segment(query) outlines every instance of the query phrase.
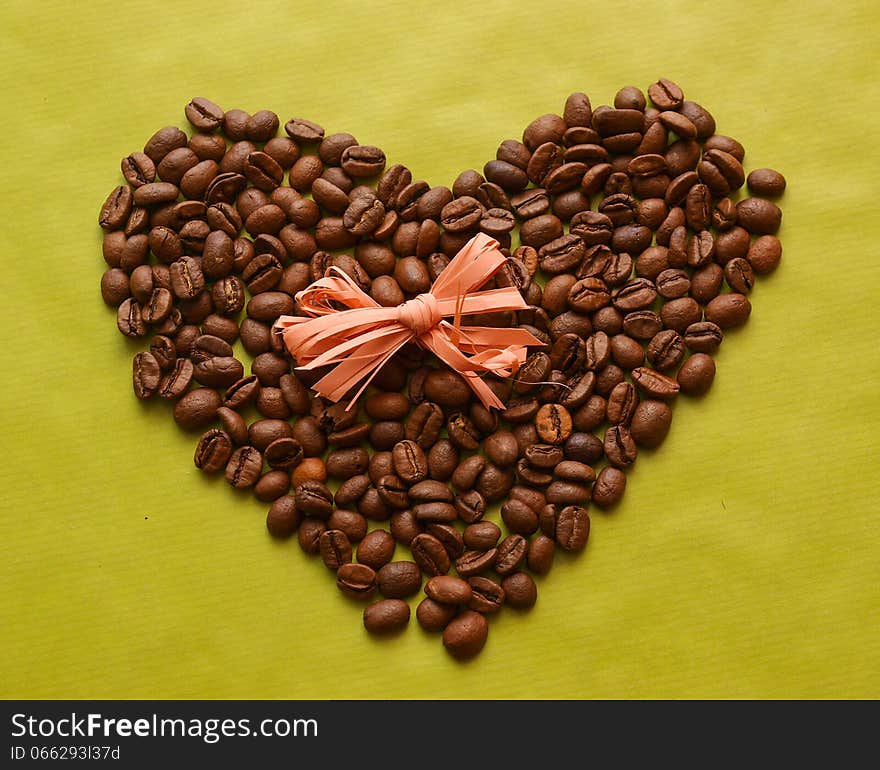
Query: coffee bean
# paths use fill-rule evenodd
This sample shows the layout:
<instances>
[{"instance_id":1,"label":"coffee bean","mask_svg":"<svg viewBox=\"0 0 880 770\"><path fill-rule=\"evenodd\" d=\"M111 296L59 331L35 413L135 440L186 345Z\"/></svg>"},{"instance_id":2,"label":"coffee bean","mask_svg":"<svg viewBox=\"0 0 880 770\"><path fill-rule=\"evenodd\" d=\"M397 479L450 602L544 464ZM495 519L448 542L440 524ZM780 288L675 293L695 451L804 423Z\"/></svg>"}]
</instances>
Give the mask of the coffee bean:
<instances>
[{"instance_id":1,"label":"coffee bean","mask_svg":"<svg viewBox=\"0 0 880 770\"><path fill-rule=\"evenodd\" d=\"M775 270L781 260L782 248L779 239L773 235L761 235L749 246L747 256L748 261L755 273L762 275L767 274Z\"/></svg>"},{"instance_id":2,"label":"coffee bean","mask_svg":"<svg viewBox=\"0 0 880 770\"><path fill-rule=\"evenodd\" d=\"M685 342L679 333L673 330L664 330L654 335L647 347L647 357L652 366L659 371L666 371L675 367L683 360L685 352ZM695 325L691 324L688 328Z\"/></svg>"},{"instance_id":3,"label":"coffee bean","mask_svg":"<svg viewBox=\"0 0 880 770\"><path fill-rule=\"evenodd\" d=\"M430 449L428 453L428 462L429 476L435 480L444 481L449 480L458 464L459 459L459 455L458 451L452 443L447 439L439 439Z\"/></svg>"},{"instance_id":4,"label":"coffee bean","mask_svg":"<svg viewBox=\"0 0 880 770\"><path fill-rule=\"evenodd\" d=\"M502 506L501 511L501 515L504 522L508 529L513 533L523 535L529 535L535 532L538 527L538 517L536 512L523 501L514 499L508 499Z\"/></svg>"},{"instance_id":5,"label":"coffee bean","mask_svg":"<svg viewBox=\"0 0 880 770\"><path fill-rule=\"evenodd\" d=\"M392 451L392 455L395 471L399 477L408 483L412 484L427 478L427 459L424 452L418 444L411 440L404 440L395 445Z\"/></svg>"},{"instance_id":6,"label":"coffee bean","mask_svg":"<svg viewBox=\"0 0 880 770\"><path fill-rule=\"evenodd\" d=\"M263 474L254 486L254 494L257 499L264 502L270 502L288 493L290 488L291 480L289 473L281 470L271 470Z\"/></svg>"},{"instance_id":7,"label":"coffee bean","mask_svg":"<svg viewBox=\"0 0 880 770\"><path fill-rule=\"evenodd\" d=\"M587 545L590 529L590 518L586 508L576 505L570 505L560 510L556 524L556 542L566 551L580 551Z\"/></svg>"},{"instance_id":8,"label":"coffee bean","mask_svg":"<svg viewBox=\"0 0 880 770\"><path fill-rule=\"evenodd\" d=\"M786 181L783 175L773 169L765 168L756 169L749 173L746 181L750 192L756 195L764 197L778 197L784 192L786 185Z\"/></svg>"},{"instance_id":9,"label":"coffee bean","mask_svg":"<svg viewBox=\"0 0 880 770\"><path fill-rule=\"evenodd\" d=\"M622 425L613 425L606 430L604 440L604 450L609 462L616 468L625 468L635 462L638 453L636 445L628 429Z\"/></svg>"},{"instance_id":10,"label":"coffee bean","mask_svg":"<svg viewBox=\"0 0 880 770\"><path fill-rule=\"evenodd\" d=\"M344 563L337 570L337 586L347 597L358 600L366 600L373 596L377 589L377 581L376 574L373 569L364 564Z\"/></svg>"},{"instance_id":11,"label":"coffee bean","mask_svg":"<svg viewBox=\"0 0 880 770\"><path fill-rule=\"evenodd\" d=\"M385 635L400 631L408 624L410 616L410 609L407 603L399 599L385 599L370 604L364 611L363 618L364 626L369 633L380 635Z\"/></svg>"},{"instance_id":12,"label":"coffee bean","mask_svg":"<svg viewBox=\"0 0 880 770\"><path fill-rule=\"evenodd\" d=\"M466 659L476 656L483 648L488 636L488 624L483 615L472 610L466 610L453 619L446 627L443 632L443 643L448 652L457 659Z\"/></svg>"},{"instance_id":13,"label":"coffee bean","mask_svg":"<svg viewBox=\"0 0 880 770\"><path fill-rule=\"evenodd\" d=\"M410 561L388 562L377 571L377 579L380 592L386 597L400 599L415 595L421 588L422 575L418 564Z\"/></svg>"},{"instance_id":14,"label":"coffee bean","mask_svg":"<svg viewBox=\"0 0 880 770\"><path fill-rule=\"evenodd\" d=\"M321 482L316 480L302 482L295 487L294 495L297 507L303 514L324 519L328 519L333 509L333 496L329 489ZM306 464L302 463L299 467Z\"/></svg>"},{"instance_id":15,"label":"coffee bean","mask_svg":"<svg viewBox=\"0 0 880 770\"><path fill-rule=\"evenodd\" d=\"M736 293L718 295L708 303L705 309L706 320L715 323L722 329L726 329L741 325L747 321L751 311L751 305L749 301L744 295Z\"/></svg>"},{"instance_id":16,"label":"coffee bean","mask_svg":"<svg viewBox=\"0 0 880 770\"><path fill-rule=\"evenodd\" d=\"M437 538L425 533L417 535L410 544L414 560L422 571L429 575L437 575L446 574L450 567L450 559L442 544Z\"/></svg>"},{"instance_id":17,"label":"coffee bean","mask_svg":"<svg viewBox=\"0 0 880 770\"><path fill-rule=\"evenodd\" d=\"M252 446L243 446L235 450L230 457L226 466L225 476L230 485L238 489L253 487L259 479L262 471L263 459L259 450Z\"/></svg>"},{"instance_id":18,"label":"coffee bean","mask_svg":"<svg viewBox=\"0 0 880 770\"><path fill-rule=\"evenodd\" d=\"M178 401L174 409L174 419L182 427L188 430L194 430L206 427L213 421L222 402L217 391L209 388L199 388L189 392Z\"/></svg>"},{"instance_id":19,"label":"coffee bean","mask_svg":"<svg viewBox=\"0 0 880 770\"><path fill-rule=\"evenodd\" d=\"M555 553L555 541L549 537L543 534L539 534L530 542L527 557L527 565L529 569L537 574L543 575L548 573L551 569Z\"/></svg>"},{"instance_id":20,"label":"coffee bean","mask_svg":"<svg viewBox=\"0 0 880 770\"><path fill-rule=\"evenodd\" d=\"M460 413L456 413L450 417L447 423L447 432L452 443L461 450L475 450L479 446L480 432L467 415Z\"/></svg>"},{"instance_id":21,"label":"coffee bean","mask_svg":"<svg viewBox=\"0 0 880 770\"><path fill-rule=\"evenodd\" d=\"M430 632L442 631L456 615L457 609L455 605L443 604L437 602L430 598L425 598L419 604L416 611L416 616L419 623L424 630Z\"/></svg>"},{"instance_id":22,"label":"coffee bean","mask_svg":"<svg viewBox=\"0 0 880 770\"><path fill-rule=\"evenodd\" d=\"M395 547L395 541L391 534L381 529L367 534L359 544L357 548L357 561L366 565L378 571L392 560Z\"/></svg>"},{"instance_id":23,"label":"coffee bean","mask_svg":"<svg viewBox=\"0 0 880 770\"><path fill-rule=\"evenodd\" d=\"M501 585L505 593L505 604L515 609L530 609L537 601L537 587L533 579L525 572L516 572L504 578Z\"/></svg>"},{"instance_id":24,"label":"coffee bean","mask_svg":"<svg viewBox=\"0 0 880 770\"><path fill-rule=\"evenodd\" d=\"M303 520L298 529L298 542L305 553L314 555L320 553L320 537L326 529L325 523L320 520L311 518Z\"/></svg>"},{"instance_id":25,"label":"coffee bean","mask_svg":"<svg viewBox=\"0 0 880 770\"><path fill-rule=\"evenodd\" d=\"M772 202L762 198L746 198L738 203L736 207L738 224L750 233L759 235L776 233L780 227L782 214L779 208Z\"/></svg>"},{"instance_id":26,"label":"coffee bean","mask_svg":"<svg viewBox=\"0 0 880 770\"><path fill-rule=\"evenodd\" d=\"M425 585L425 592L428 597L439 603L449 605L466 605L471 601L473 593L471 586L468 582L460 578L444 575L432 577Z\"/></svg>"},{"instance_id":27,"label":"coffee bean","mask_svg":"<svg viewBox=\"0 0 880 770\"><path fill-rule=\"evenodd\" d=\"M676 382L670 378L652 369L645 367L638 367L631 372L631 376L637 387L649 396L666 400L674 397L678 392L678 386Z\"/></svg>"},{"instance_id":28,"label":"coffee bean","mask_svg":"<svg viewBox=\"0 0 880 770\"><path fill-rule=\"evenodd\" d=\"M694 353L682 366L677 375L677 379L683 393L690 395L701 395L707 392L711 386L714 379L716 369L714 361L710 356L703 353Z\"/></svg>"},{"instance_id":29,"label":"coffee bean","mask_svg":"<svg viewBox=\"0 0 880 770\"><path fill-rule=\"evenodd\" d=\"M159 387L161 375L160 365L151 352L140 352L133 358L133 387L136 397L141 400L147 399L154 395Z\"/></svg>"},{"instance_id":30,"label":"coffee bean","mask_svg":"<svg viewBox=\"0 0 880 770\"><path fill-rule=\"evenodd\" d=\"M201 437L195 451L194 460L196 467L207 473L214 473L226 467L233 450L233 443L231 437L223 430L211 429Z\"/></svg>"},{"instance_id":31,"label":"coffee bean","mask_svg":"<svg viewBox=\"0 0 880 770\"><path fill-rule=\"evenodd\" d=\"M272 504L267 515L266 524L271 535L278 538L285 538L290 536L299 526L302 520L302 516L296 507L294 498L290 495L285 495L276 499Z\"/></svg>"},{"instance_id":32,"label":"coffee bean","mask_svg":"<svg viewBox=\"0 0 880 770\"><path fill-rule=\"evenodd\" d=\"M340 530L328 529L321 534L319 543L322 560L327 567L335 572L342 566L351 562L352 554L351 545L345 533Z\"/></svg>"},{"instance_id":33,"label":"coffee bean","mask_svg":"<svg viewBox=\"0 0 880 770\"><path fill-rule=\"evenodd\" d=\"M541 440L549 444L557 445L563 443L571 433L572 427L572 421L571 416L567 409L557 404L545 404L539 410L535 418L535 424Z\"/></svg>"}]
</instances>

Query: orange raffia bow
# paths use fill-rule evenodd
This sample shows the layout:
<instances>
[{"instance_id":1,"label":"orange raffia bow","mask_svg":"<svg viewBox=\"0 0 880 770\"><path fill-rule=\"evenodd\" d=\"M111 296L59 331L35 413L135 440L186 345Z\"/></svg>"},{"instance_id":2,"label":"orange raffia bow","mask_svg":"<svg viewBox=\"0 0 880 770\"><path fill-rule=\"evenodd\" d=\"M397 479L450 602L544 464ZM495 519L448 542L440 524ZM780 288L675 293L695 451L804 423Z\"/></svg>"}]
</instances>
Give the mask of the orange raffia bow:
<instances>
[{"instance_id":1,"label":"orange raffia bow","mask_svg":"<svg viewBox=\"0 0 880 770\"><path fill-rule=\"evenodd\" d=\"M359 382L365 380L348 406L353 405L382 367L399 349L412 340L425 347L463 377L486 407L504 408L503 404L479 375L488 372L501 376L510 376L525 362L528 345L541 345L540 341L524 329L460 326L461 316L480 313L526 309L527 305L517 288L509 287L477 291L506 261L497 241L479 233L465 245L441 273L428 292L421 294L397 307L382 307L341 270L333 266L327 274L296 295L300 308L311 317L281 316L274 325L282 330L285 345L303 371L333 364L333 368L312 387L320 395L336 403ZM346 310L337 310L337 304L345 305ZM454 324L443 319L452 315Z\"/></svg>"}]
</instances>

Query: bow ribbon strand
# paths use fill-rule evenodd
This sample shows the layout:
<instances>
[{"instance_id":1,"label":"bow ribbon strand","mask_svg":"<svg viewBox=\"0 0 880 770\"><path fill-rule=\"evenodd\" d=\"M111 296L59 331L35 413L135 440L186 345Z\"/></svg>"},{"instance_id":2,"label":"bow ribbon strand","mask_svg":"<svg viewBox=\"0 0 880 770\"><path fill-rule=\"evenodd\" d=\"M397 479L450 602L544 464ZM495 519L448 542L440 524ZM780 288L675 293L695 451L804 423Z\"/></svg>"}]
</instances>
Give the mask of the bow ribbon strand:
<instances>
[{"instance_id":1,"label":"bow ribbon strand","mask_svg":"<svg viewBox=\"0 0 880 770\"><path fill-rule=\"evenodd\" d=\"M492 277L505 262L497 241L479 233L464 246L441 273L428 292L421 294L397 307L382 307L361 289L351 277L336 267L296 295L297 302L308 317L281 316L274 325L281 329L285 345L303 371L330 365L334 367L312 387L318 394L334 402L338 401L358 383L364 380L348 406L353 405L382 367L399 349L412 340L429 350L464 378L485 406L503 409L504 405L480 377L483 372L509 377L525 362L528 345L541 345L540 341L524 329L465 326L460 325L462 316L480 313L526 309L527 305L518 290L512 287L475 291ZM450 316L455 320L452 324L443 319Z\"/></svg>"}]
</instances>

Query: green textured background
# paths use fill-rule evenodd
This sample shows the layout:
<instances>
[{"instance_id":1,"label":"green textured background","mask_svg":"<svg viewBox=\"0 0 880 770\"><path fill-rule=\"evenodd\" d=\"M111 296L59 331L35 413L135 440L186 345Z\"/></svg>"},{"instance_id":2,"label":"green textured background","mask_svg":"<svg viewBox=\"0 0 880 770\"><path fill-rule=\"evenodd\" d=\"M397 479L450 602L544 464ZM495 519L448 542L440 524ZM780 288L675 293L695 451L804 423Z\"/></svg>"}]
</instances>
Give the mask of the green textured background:
<instances>
[{"instance_id":1,"label":"green textured background","mask_svg":"<svg viewBox=\"0 0 880 770\"><path fill-rule=\"evenodd\" d=\"M877 3L747 2L724 4L480 3L86 3L71 16L68 3L5 2L0 10L0 86L4 110L0 164L3 356L0 563L0 697L226 698L459 697L877 697L880 693L877 350L878 257L877 156ZM627 83L645 87L659 76L671 77L715 115L719 129L745 143L747 169L768 165L786 173L783 265L754 290L752 320L722 345L714 390L703 400L678 399L671 436L657 453L643 453L630 477L625 503L611 514L595 513L590 545L578 559L559 556L531 614L508 612L493 620L485 653L468 665L455 664L414 622L401 637L378 644L362 630L359 605L343 600L320 561L306 559L295 543L273 543L263 530L264 506L200 475L192 465L193 437L181 434L162 405L141 405L130 393L130 346L97 291L102 267L97 210L119 178L119 161L164 124L183 124L183 106L197 94L227 106L309 117L332 131L350 131L433 184L450 184L460 170L481 165L541 112L559 111L568 92L584 89L598 106Z\"/></svg>"}]
</instances>

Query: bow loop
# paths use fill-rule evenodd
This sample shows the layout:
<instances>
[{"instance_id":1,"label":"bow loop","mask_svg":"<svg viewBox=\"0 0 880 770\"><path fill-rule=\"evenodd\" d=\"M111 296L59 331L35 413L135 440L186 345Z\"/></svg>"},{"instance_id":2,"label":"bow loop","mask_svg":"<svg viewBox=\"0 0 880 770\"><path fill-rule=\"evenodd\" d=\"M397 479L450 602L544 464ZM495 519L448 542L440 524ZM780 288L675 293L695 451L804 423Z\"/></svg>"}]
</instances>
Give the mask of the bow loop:
<instances>
[{"instance_id":1,"label":"bow loop","mask_svg":"<svg viewBox=\"0 0 880 770\"><path fill-rule=\"evenodd\" d=\"M312 387L320 395L336 402L360 382L360 387L349 404L350 408L385 363L407 342L414 341L429 350L463 377L486 407L503 408L503 404L480 377L481 372L509 376L525 362L528 345L541 345L540 341L524 329L460 326L461 315L526 309L527 305L517 289L510 287L475 292L505 263L498 242L479 233L467 243L440 274L430 290L394 308L382 307L359 287L352 278L337 268L331 268L326 275L296 295L299 307L308 316L281 316L274 325L282 331L284 342L300 369L308 370L327 365L334 367ZM453 325L444 320L447 315L454 318Z\"/></svg>"}]
</instances>

